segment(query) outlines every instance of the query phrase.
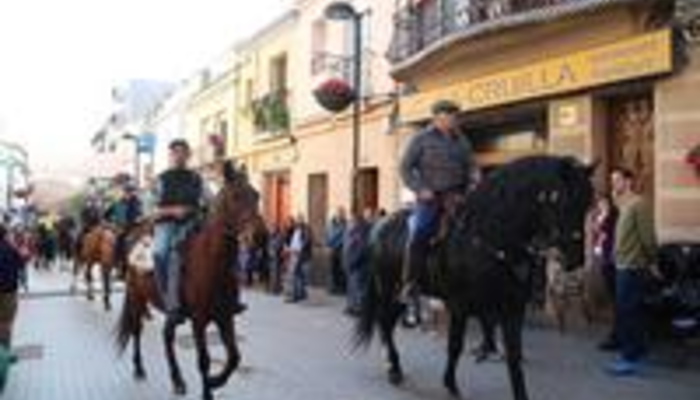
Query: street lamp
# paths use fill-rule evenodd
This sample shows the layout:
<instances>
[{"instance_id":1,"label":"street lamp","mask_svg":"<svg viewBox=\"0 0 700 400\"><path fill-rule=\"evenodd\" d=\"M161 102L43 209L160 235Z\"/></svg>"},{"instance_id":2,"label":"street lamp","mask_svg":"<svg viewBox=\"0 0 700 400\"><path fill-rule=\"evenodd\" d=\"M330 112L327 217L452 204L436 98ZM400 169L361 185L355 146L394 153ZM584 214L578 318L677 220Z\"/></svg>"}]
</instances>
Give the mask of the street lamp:
<instances>
[{"instance_id":1,"label":"street lamp","mask_svg":"<svg viewBox=\"0 0 700 400\"><path fill-rule=\"evenodd\" d=\"M353 85L355 89L355 98L353 106L352 145L351 199L351 209L356 213L360 212L358 185L360 160L361 121L362 91L362 25L364 14L357 11L354 6L346 2L340 1L336 1L328 5L325 10L325 16L328 20L337 21L348 21L353 24L354 38L354 53L352 58L353 68Z\"/></svg>"},{"instance_id":2,"label":"street lamp","mask_svg":"<svg viewBox=\"0 0 700 400\"><path fill-rule=\"evenodd\" d=\"M133 141L134 145L134 182L137 188L140 186L140 154L139 137L136 135L130 133L126 133L121 136L123 140Z\"/></svg>"}]
</instances>

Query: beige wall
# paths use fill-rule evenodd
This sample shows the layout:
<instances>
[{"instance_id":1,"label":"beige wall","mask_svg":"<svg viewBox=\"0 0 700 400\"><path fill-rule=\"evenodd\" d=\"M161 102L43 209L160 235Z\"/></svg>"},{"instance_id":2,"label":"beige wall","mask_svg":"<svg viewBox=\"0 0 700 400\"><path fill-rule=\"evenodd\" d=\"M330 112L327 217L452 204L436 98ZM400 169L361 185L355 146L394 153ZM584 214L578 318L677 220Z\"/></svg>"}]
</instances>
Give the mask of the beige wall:
<instances>
[{"instance_id":1,"label":"beige wall","mask_svg":"<svg viewBox=\"0 0 700 400\"><path fill-rule=\"evenodd\" d=\"M294 115L299 123L303 123L330 116L316 102L312 95L313 89L324 80L338 75L329 72L313 75L311 67L314 54L313 41L313 25L319 21L325 21L326 43L324 51L336 54L345 54L345 35L349 33L342 22L325 20L323 15L326 7L332 0L303 0L297 2L299 13L299 23L295 37L296 63L298 67L294 72L294 80L299 88L303 88L296 98ZM391 1L358 0L352 2L358 11L370 10L369 15L364 19L366 26L364 40L365 53L364 68L364 77L370 81L370 94L386 94L394 90L394 82L389 74L390 66L384 56L389 46L393 28L392 18L394 5Z\"/></svg>"},{"instance_id":2,"label":"beige wall","mask_svg":"<svg viewBox=\"0 0 700 400\"><path fill-rule=\"evenodd\" d=\"M256 100L271 92L271 61L281 55L287 55L287 76L288 102L293 105L300 94L296 91L301 87L294 78L299 65L297 61L298 49L294 42L294 37L297 27L297 19L295 14L288 14L286 18L278 21L238 48L237 78L235 85L237 104L235 111L235 128L238 134L237 148L232 153L240 157L265 146L260 142L270 138L256 132L251 105L248 100L248 84L252 82L252 100ZM292 120L296 116L292 110Z\"/></svg>"},{"instance_id":3,"label":"beige wall","mask_svg":"<svg viewBox=\"0 0 700 400\"><path fill-rule=\"evenodd\" d=\"M657 204L656 213L661 239L665 241L676 240L700 240L700 179L684 161L689 148L700 143L700 103L697 98L700 91L700 48L694 47L691 52L688 66L679 74L660 82L656 87L655 95L656 119L656 166L657 178L656 182Z\"/></svg>"},{"instance_id":4,"label":"beige wall","mask_svg":"<svg viewBox=\"0 0 700 400\"><path fill-rule=\"evenodd\" d=\"M293 169L292 178L293 197L292 202L296 211L308 211L307 185L309 175L316 173L327 173L329 180L329 207L331 211L339 206L350 208L351 198L350 194L352 153L352 132L349 117L323 122L306 127L304 135L299 138L298 147L300 156ZM388 120L390 107L384 106L365 114L360 143L360 168L377 168L379 172L379 206L388 209L396 209L399 199L399 185L397 171L399 136L396 132L388 134Z\"/></svg>"},{"instance_id":5,"label":"beige wall","mask_svg":"<svg viewBox=\"0 0 700 400\"><path fill-rule=\"evenodd\" d=\"M195 165L201 165L213 160L213 150L208 141L208 135L219 133L219 121L226 121L228 126L229 142L235 142L233 129L232 131L235 103L233 70L229 70L215 81L193 95L186 107L185 116L185 134L193 149Z\"/></svg>"}]
</instances>

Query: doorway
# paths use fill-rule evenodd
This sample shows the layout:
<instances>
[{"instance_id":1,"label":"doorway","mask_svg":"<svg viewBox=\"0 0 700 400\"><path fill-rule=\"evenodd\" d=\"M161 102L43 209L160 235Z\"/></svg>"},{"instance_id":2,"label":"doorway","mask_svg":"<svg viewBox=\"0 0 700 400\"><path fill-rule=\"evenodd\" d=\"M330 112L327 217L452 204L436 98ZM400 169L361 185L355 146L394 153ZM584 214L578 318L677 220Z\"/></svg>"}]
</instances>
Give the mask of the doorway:
<instances>
[{"instance_id":1,"label":"doorway","mask_svg":"<svg viewBox=\"0 0 700 400\"><path fill-rule=\"evenodd\" d=\"M648 92L640 93L610 97L607 101L607 120L608 134L606 138L606 150L607 164L612 167L621 166L631 170L635 173L636 177L637 190L653 205L655 176L654 165L654 107L652 94Z\"/></svg>"},{"instance_id":2,"label":"doorway","mask_svg":"<svg viewBox=\"0 0 700 400\"><path fill-rule=\"evenodd\" d=\"M328 176L325 172L308 175L308 196L307 213L310 226L312 231L313 237L317 239L319 243L322 243L321 238L324 238L326 222L328 219Z\"/></svg>"},{"instance_id":3,"label":"doorway","mask_svg":"<svg viewBox=\"0 0 700 400\"><path fill-rule=\"evenodd\" d=\"M268 222L280 225L286 223L290 216L291 195L290 186L290 176L288 171L280 171L282 172L267 173L264 178L264 187L263 191L264 201L264 213L265 217Z\"/></svg>"},{"instance_id":4,"label":"doorway","mask_svg":"<svg viewBox=\"0 0 700 400\"><path fill-rule=\"evenodd\" d=\"M379 209L379 172L378 168L363 168L358 172L357 181L358 199L359 203L358 211L361 212L366 209L370 209L375 211Z\"/></svg>"}]
</instances>

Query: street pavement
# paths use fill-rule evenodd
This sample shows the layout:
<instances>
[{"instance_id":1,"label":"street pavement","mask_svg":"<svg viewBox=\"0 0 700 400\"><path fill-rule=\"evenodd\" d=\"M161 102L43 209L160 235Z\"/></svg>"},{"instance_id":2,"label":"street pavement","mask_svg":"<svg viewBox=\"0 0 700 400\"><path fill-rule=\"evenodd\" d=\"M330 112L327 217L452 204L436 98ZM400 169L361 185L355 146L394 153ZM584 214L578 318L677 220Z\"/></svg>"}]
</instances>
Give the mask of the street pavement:
<instances>
[{"instance_id":1,"label":"street pavement","mask_svg":"<svg viewBox=\"0 0 700 400\"><path fill-rule=\"evenodd\" d=\"M380 349L376 346L366 353L353 354L350 350L351 320L341 315L342 301L316 291L308 303L295 305L283 304L280 298L249 291L245 297L251 308L239 322L238 331L243 357L242 367L225 388L218 392L217 398L244 400L376 400L450 399L440 384L444 359L445 337L420 331L403 331L398 334L408 381L402 388L391 387L385 380ZM90 303L82 297L58 294L71 283L64 275L32 276L35 287L47 290L50 296L33 295L22 300L14 341L22 360L11 371L9 386L2 398L14 400L144 400L173 398L161 346L157 319L148 325L144 346L148 381L138 383L132 379L130 357L119 358L114 347L114 326L121 304L121 296L117 295L115 311L106 314L98 302ZM561 335L546 328L529 328L526 334L526 370L533 400L700 400L700 362L682 369L673 366L672 357L666 354L655 359L644 378L610 379L601 370L609 356L595 351L595 335L590 332ZM476 365L465 355L459 375L466 398L476 400L504 400L511 399L504 364L496 361ZM186 399L199 399L199 387L190 335L185 326L178 340L178 348L190 391ZM211 347L216 361L222 358L222 348L214 341Z\"/></svg>"}]
</instances>

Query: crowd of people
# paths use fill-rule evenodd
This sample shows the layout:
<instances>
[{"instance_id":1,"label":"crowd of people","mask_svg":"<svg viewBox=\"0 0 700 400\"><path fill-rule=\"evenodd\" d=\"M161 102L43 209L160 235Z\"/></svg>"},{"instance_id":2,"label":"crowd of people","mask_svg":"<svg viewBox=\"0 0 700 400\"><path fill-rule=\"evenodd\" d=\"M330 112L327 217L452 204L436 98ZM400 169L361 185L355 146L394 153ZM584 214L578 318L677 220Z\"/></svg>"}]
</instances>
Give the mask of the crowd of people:
<instances>
[{"instance_id":1,"label":"crowd of people","mask_svg":"<svg viewBox=\"0 0 700 400\"><path fill-rule=\"evenodd\" d=\"M246 285L262 284L269 292L284 296L286 302L295 303L307 300L315 249L323 248L328 256L327 271L328 290L331 295L347 295L346 313L353 315L359 311L363 288L367 273L367 259L366 248L372 226L386 212L367 209L349 218L345 209L339 207L327 224L322 238L315 238L311 227L302 213L282 223L269 223L266 229L244 235L240 240L241 249L238 260L238 269Z\"/></svg>"}]
</instances>

